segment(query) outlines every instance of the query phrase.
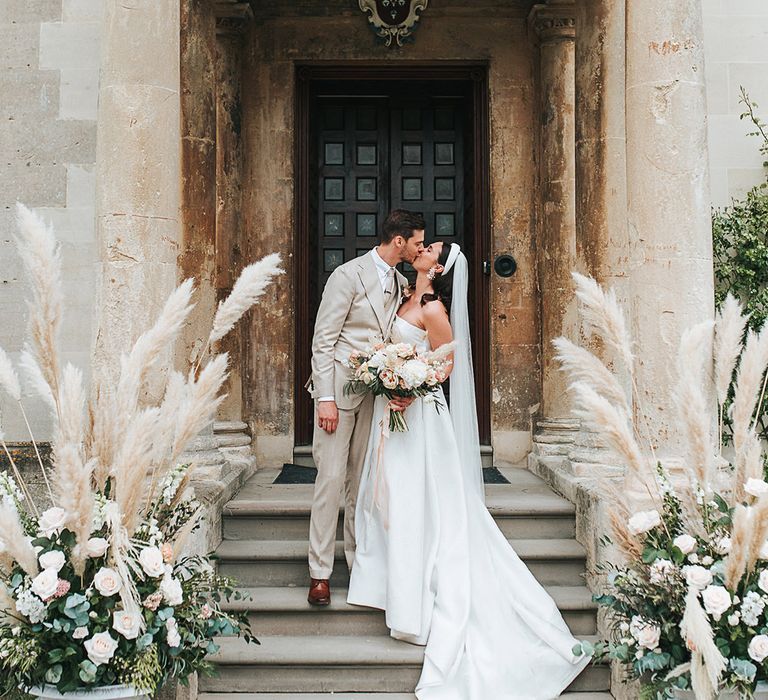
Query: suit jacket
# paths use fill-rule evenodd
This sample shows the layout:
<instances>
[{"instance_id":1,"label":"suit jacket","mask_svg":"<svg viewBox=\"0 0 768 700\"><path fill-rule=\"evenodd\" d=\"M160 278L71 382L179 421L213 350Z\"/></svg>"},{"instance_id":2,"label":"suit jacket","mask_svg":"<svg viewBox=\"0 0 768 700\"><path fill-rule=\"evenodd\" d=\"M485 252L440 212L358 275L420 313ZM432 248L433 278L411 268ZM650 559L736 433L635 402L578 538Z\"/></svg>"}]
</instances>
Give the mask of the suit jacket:
<instances>
[{"instance_id":1,"label":"suit jacket","mask_svg":"<svg viewBox=\"0 0 768 700\"><path fill-rule=\"evenodd\" d=\"M389 314L385 312L384 295L375 262L369 252L336 268L331 275L325 287L316 319L312 345L312 374L306 385L313 397L334 396L338 407L347 410L354 408L363 400L363 394L344 395L344 386L352 373L345 364L354 350L361 350L368 346L373 338L375 342L388 339L399 303L393 304ZM397 291L398 298L407 281L403 275L396 271Z\"/></svg>"}]
</instances>

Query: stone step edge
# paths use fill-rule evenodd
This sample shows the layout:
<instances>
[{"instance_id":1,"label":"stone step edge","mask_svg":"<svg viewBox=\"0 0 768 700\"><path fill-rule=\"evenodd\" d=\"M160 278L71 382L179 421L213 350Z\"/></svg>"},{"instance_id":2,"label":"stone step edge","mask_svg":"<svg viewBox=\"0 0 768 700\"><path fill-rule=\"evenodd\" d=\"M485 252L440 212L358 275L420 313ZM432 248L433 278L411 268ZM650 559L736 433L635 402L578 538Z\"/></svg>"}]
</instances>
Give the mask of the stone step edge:
<instances>
[{"instance_id":1,"label":"stone step edge","mask_svg":"<svg viewBox=\"0 0 768 700\"><path fill-rule=\"evenodd\" d=\"M394 640L385 636L319 636L259 636L260 645L246 644L243 639L227 637L216 639L221 649L209 658L215 665L223 666L285 667L290 666L366 666L374 667L391 666L422 666L425 648ZM595 643L598 639L597 635L585 635L580 638Z\"/></svg>"},{"instance_id":2,"label":"stone step edge","mask_svg":"<svg viewBox=\"0 0 768 700\"><path fill-rule=\"evenodd\" d=\"M306 588L296 586L266 587L243 587L236 590L242 594L247 595L252 599L222 601L222 608L231 611L244 611L256 613L305 612L309 614L321 614L325 612L350 613L381 613L378 609L352 605L346 602L349 589L341 587L332 588L332 605L320 609L308 605L306 598L307 594ZM598 605L592 601L591 591L585 586L558 586L553 585L545 587L561 611L595 611Z\"/></svg>"},{"instance_id":3,"label":"stone step edge","mask_svg":"<svg viewBox=\"0 0 768 700\"><path fill-rule=\"evenodd\" d=\"M197 695L199 700L331 700L416 700L416 695L412 693L360 692L351 693L339 692L293 693L226 693L202 692ZM567 692L559 696L568 700L613 700L613 696L608 692Z\"/></svg>"},{"instance_id":4,"label":"stone step edge","mask_svg":"<svg viewBox=\"0 0 768 700\"><path fill-rule=\"evenodd\" d=\"M215 552L219 562L250 561L293 561L307 556L307 542L303 540L223 540ZM542 538L540 539L509 539L509 543L522 560L583 560L587 556L583 546L574 539ZM343 543L337 541L335 551L337 559L343 558Z\"/></svg>"}]
</instances>

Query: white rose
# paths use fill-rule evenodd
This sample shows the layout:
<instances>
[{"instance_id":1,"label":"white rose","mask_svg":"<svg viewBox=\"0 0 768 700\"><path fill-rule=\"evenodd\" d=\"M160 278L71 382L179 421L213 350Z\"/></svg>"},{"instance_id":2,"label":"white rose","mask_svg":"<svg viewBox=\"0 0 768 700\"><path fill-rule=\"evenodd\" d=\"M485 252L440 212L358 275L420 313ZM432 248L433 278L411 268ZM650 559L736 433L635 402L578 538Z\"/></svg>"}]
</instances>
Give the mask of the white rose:
<instances>
[{"instance_id":1,"label":"white rose","mask_svg":"<svg viewBox=\"0 0 768 700\"><path fill-rule=\"evenodd\" d=\"M768 636L764 635L756 635L750 642L748 648L748 653L751 658L758 663L762 663L765 658L768 657Z\"/></svg>"},{"instance_id":2,"label":"white rose","mask_svg":"<svg viewBox=\"0 0 768 700\"><path fill-rule=\"evenodd\" d=\"M143 548L139 555L139 561L145 573L149 576L155 578L162 576L164 572L164 563L162 553L160 549L153 546Z\"/></svg>"},{"instance_id":3,"label":"white rose","mask_svg":"<svg viewBox=\"0 0 768 700\"><path fill-rule=\"evenodd\" d=\"M406 362L398 371L399 375L404 378L408 385L415 388L420 386L426 382L429 367L421 360L414 359Z\"/></svg>"},{"instance_id":4,"label":"white rose","mask_svg":"<svg viewBox=\"0 0 768 700\"><path fill-rule=\"evenodd\" d=\"M674 546L681 550L683 554L687 555L696 549L697 543L696 539L694 537L687 534L683 534L676 537L673 541Z\"/></svg>"},{"instance_id":5,"label":"white rose","mask_svg":"<svg viewBox=\"0 0 768 700\"><path fill-rule=\"evenodd\" d=\"M707 555L703 557L702 556L701 563L703 566L707 567L712 565L714 561L712 557L708 555Z\"/></svg>"},{"instance_id":6,"label":"white rose","mask_svg":"<svg viewBox=\"0 0 768 700\"><path fill-rule=\"evenodd\" d=\"M169 647L178 647L182 643L175 618L171 617L166 622L166 627L167 635L166 637Z\"/></svg>"},{"instance_id":7,"label":"white rose","mask_svg":"<svg viewBox=\"0 0 768 700\"><path fill-rule=\"evenodd\" d=\"M651 510L649 511L641 511L631 517L628 522L628 528L631 534L637 535L648 531L662 523L658 510Z\"/></svg>"},{"instance_id":8,"label":"white rose","mask_svg":"<svg viewBox=\"0 0 768 700\"><path fill-rule=\"evenodd\" d=\"M93 581L94 585L101 595L106 597L114 595L121 589L121 581L117 573L113 570L103 566L95 575Z\"/></svg>"},{"instance_id":9,"label":"white rose","mask_svg":"<svg viewBox=\"0 0 768 700\"><path fill-rule=\"evenodd\" d=\"M725 536L714 542L715 549L719 554L724 555L731 551L732 542L730 537Z\"/></svg>"},{"instance_id":10,"label":"white rose","mask_svg":"<svg viewBox=\"0 0 768 700\"><path fill-rule=\"evenodd\" d=\"M386 363L386 356L384 352L380 351L376 351L371 357L368 361L367 365L371 368L377 369Z\"/></svg>"},{"instance_id":11,"label":"white rose","mask_svg":"<svg viewBox=\"0 0 768 700\"><path fill-rule=\"evenodd\" d=\"M113 628L120 634L127 639L135 639L140 632L141 616L136 613L131 613L124 610L120 610L115 612L113 616Z\"/></svg>"},{"instance_id":12,"label":"white rose","mask_svg":"<svg viewBox=\"0 0 768 700\"><path fill-rule=\"evenodd\" d=\"M39 558L40 566L44 569L53 569L58 572L62 569L66 561L64 553L59 550L52 550L43 554Z\"/></svg>"},{"instance_id":13,"label":"white rose","mask_svg":"<svg viewBox=\"0 0 768 700\"><path fill-rule=\"evenodd\" d=\"M736 626L739 624L740 620L740 615L737 611L727 617L728 624L731 626Z\"/></svg>"},{"instance_id":14,"label":"white rose","mask_svg":"<svg viewBox=\"0 0 768 700\"><path fill-rule=\"evenodd\" d=\"M763 570L760 574L758 581L758 587L766 593L768 593L768 570Z\"/></svg>"},{"instance_id":15,"label":"white rose","mask_svg":"<svg viewBox=\"0 0 768 700\"><path fill-rule=\"evenodd\" d=\"M687 584L690 586L701 589L709 585L712 581L713 577L711 571L701 566L695 565L691 565L683 568Z\"/></svg>"},{"instance_id":16,"label":"white rose","mask_svg":"<svg viewBox=\"0 0 768 700\"><path fill-rule=\"evenodd\" d=\"M91 558L98 558L104 556L108 548L108 542L105 538L96 537L94 538L90 538L86 543L85 548L87 555Z\"/></svg>"},{"instance_id":17,"label":"white rose","mask_svg":"<svg viewBox=\"0 0 768 700\"><path fill-rule=\"evenodd\" d=\"M664 559L658 559L650 566L650 581L656 584L661 583L667 579L675 570L675 566L670 560Z\"/></svg>"},{"instance_id":18,"label":"white rose","mask_svg":"<svg viewBox=\"0 0 768 700\"><path fill-rule=\"evenodd\" d=\"M721 615L731 606L731 597L728 591L724 587L716 585L709 585L702 591L702 599L706 612L713 616L716 621L720 619Z\"/></svg>"},{"instance_id":19,"label":"white rose","mask_svg":"<svg viewBox=\"0 0 768 700\"><path fill-rule=\"evenodd\" d=\"M87 627L83 626L75 628L73 632L73 639L82 639L88 636L89 632Z\"/></svg>"},{"instance_id":20,"label":"white rose","mask_svg":"<svg viewBox=\"0 0 768 700\"><path fill-rule=\"evenodd\" d=\"M689 554L687 558L689 562L693 564L697 564L699 561L698 553L694 552L690 554Z\"/></svg>"},{"instance_id":21,"label":"white rose","mask_svg":"<svg viewBox=\"0 0 768 700\"><path fill-rule=\"evenodd\" d=\"M118 647L118 642L106 631L94 635L84 643L89 659L97 666L109 662Z\"/></svg>"},{"instance_id":22,"label":"white rose","mask_svg":"<svg viewBox=\"0 0 768 700\"><path fill-rule=\"evenodd\" d=\"M755 497L759 497L768 492L768 482L761 479L753 478L749 478L744 485L744 490L749 494Z\"/></svg>"},{"instance_id":23,"label":"white rose","mask_svg":"<svg viewBox=\"0 0 768 700\"><path fill-rule=\"evenodd\" d=\"M56 532L60 531L64 526L67 516L66 511L59 507L52 507L42 513L39 520L39 530L44 533L47 538Z\"/></svg>"},{"instance_id":24,"label":"white rose","mask_svg":"<svg viewBox=\"0 0 768 700\"><path fill-rule=\"evenodd\" d=\"M56 592L58 584L58 571L52 569L45 569L32 580L31 590L40 598L44 600L52 597Z\"/></svg>"},{"instance_id":25,"label":"white rose","mask_svg":"<svg viewBox=\"0 0 768 700\"><path fill-rule=\"evenodd\" d=\"M629 628L630 633L640 646L650 649L655 649L658 645L660 638L661 630L657 624L649 622L638 616L633 616Z\"/></svg>"},{"instance_id":26,"label":"white rose","mask_svg":"<svg viewBox=\"0 0 768 700\"><path fill-rule=\"evenodd\" d=\"M171 576L165 576L160 585L160 590L166 602L172 606L181 604L183 601L183 593L181 585L179 581Z\"/></svg>"}]
</instances>

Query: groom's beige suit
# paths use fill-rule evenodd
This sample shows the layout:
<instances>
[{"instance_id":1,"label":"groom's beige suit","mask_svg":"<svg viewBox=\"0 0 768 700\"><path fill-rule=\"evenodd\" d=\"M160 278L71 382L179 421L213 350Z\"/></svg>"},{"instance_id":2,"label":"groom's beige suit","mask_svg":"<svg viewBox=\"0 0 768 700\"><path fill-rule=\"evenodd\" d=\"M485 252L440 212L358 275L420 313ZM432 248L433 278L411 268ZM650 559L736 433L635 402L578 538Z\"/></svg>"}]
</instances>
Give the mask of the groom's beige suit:
<instances>
[{"instance_id":1,"label":"groom's beige suit","mask_svg":"<svg viewBox=\"0 0 768 700\"><path fill-rule=\"evenodd\" d=\"M369 394L344 394L344 386L350 377L350 371L346 364L352 351L365 349L372 340L388 340L401 295L401 289L408 282L398 271L391 268L373 250L335 269L325 287L316 319L312 345L312 374L307 385L316 403L313 452L317 473L311 515L309 545L310 577L317 579L329 579L332 572L339 507L344 492L345 496L344 546L348 567L354 559L355 539L354 519L357 494L371 428L373 397ZM317 425L317 403L322 400L335 400L340 413L336 432L328 433Z\"/></svg>"}]
</instances>

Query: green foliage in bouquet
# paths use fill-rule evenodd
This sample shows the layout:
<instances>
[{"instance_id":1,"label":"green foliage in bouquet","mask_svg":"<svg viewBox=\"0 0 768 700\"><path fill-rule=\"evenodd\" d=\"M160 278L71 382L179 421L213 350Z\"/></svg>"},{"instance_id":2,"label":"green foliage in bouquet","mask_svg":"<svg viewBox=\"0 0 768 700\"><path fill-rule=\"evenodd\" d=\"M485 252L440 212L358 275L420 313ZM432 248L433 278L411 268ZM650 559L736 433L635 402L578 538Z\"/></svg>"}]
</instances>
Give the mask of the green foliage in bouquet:
<instances>
[{"instance_id":1,"label":"green foliage in bouquet","mask_svg":"<svg viewBox=\"0 0 768 700\"><path fill-rule=\"evenodd\" d=\"M183 682L193 673L211 674L214 669L207 656L217 651L216 637L241 634L247 642L255 642L245 614L226 612L221 603L239 597L232 580L217 575L208 557L184 554L185 541L200 525L201 507L188 483L195 467L181 460L186 445L212 420L223 397L220 392L227 375L227 354L208 354L261 295L273 277L281 272L276 254L245 268L228 298L220 304L204 351L186 376L172 368L172 347L191 310L192 280L185 281L169 297L157 321L122 358L116 380L95 372L95 388L87 399L81 371L70 364L62 366L57 351L61 312L60 261L56 239L39 217L18 204L19 236L16 243L32 289L28 343L19 363L33 391L49 406L54 423L51 470L38 460L52 505L42 512L19 473L0 430L0 442L14 474L0 473L0 695L11 695L41 684L53 684L60 692L123 683L153 694L171 676ZM0 388L16 403L27 425L19 376L8 355L0 348ZM156 406L147 399L145 388L150 375L165 377L165 392Z\"/></svg>"},{"instance_id":2,"label":"green foliage in bouquet","mask_svg":"<svg viewBox=\"0 0 768 700\"><path fill-rule=\"evenodd\" d=\"M691 689L697 698L708 700L727 687L751 698L757 683L768 679L768 483L764 480L762 447L755 414L765 394L768 359L768 325L744 335L747 319L735 297L726 297L715 320L699 324L682 334L677 362L677 382L671 389L675 410L671 429L680 436L681 458L664 465L656 458L649 430L643 421L642 393L636 385L631 340L613 292L604 292L593 280L574 274L584 325L600 336L625 378L624 384L597 356L563 338L556 339L559 361L573 380L574 411L589 429L599 434L627 468L623 484L605 483L612 534L603 543L618 546L624 561L602 566L606 586L594 600L606 610L610 637L594 646L595 659L609 657L625 665L629 678L641 681L643 699L673 698L677 689ZM732 452L723 451L725 406L730 394Z\"/></svg>"},{"instance_id":3,"label":"green foliage in bouquet","mask_svg":"<svg viewBox=\"0 0 768 700\"><path fill-rule=\"evenodd\" d=\"M764 182L749 191L743 201L734 201L730 206L712 211L712 222L716 305L720 306L728 294L735 296L743 305L749 316L748 326L755 330L761 328L768 317L768 182ZM758 105L751 100L745 88L740 87L740 101L746 110L739 117L749 120L755 129L747 135L758 137L761 141L760 151L765 159L764 166L768 168L768 128L757 115ZM759 431L764 440L768 437L768 406L765 402L759 407L758 416Z\"/></svg>"}]
</instances>

